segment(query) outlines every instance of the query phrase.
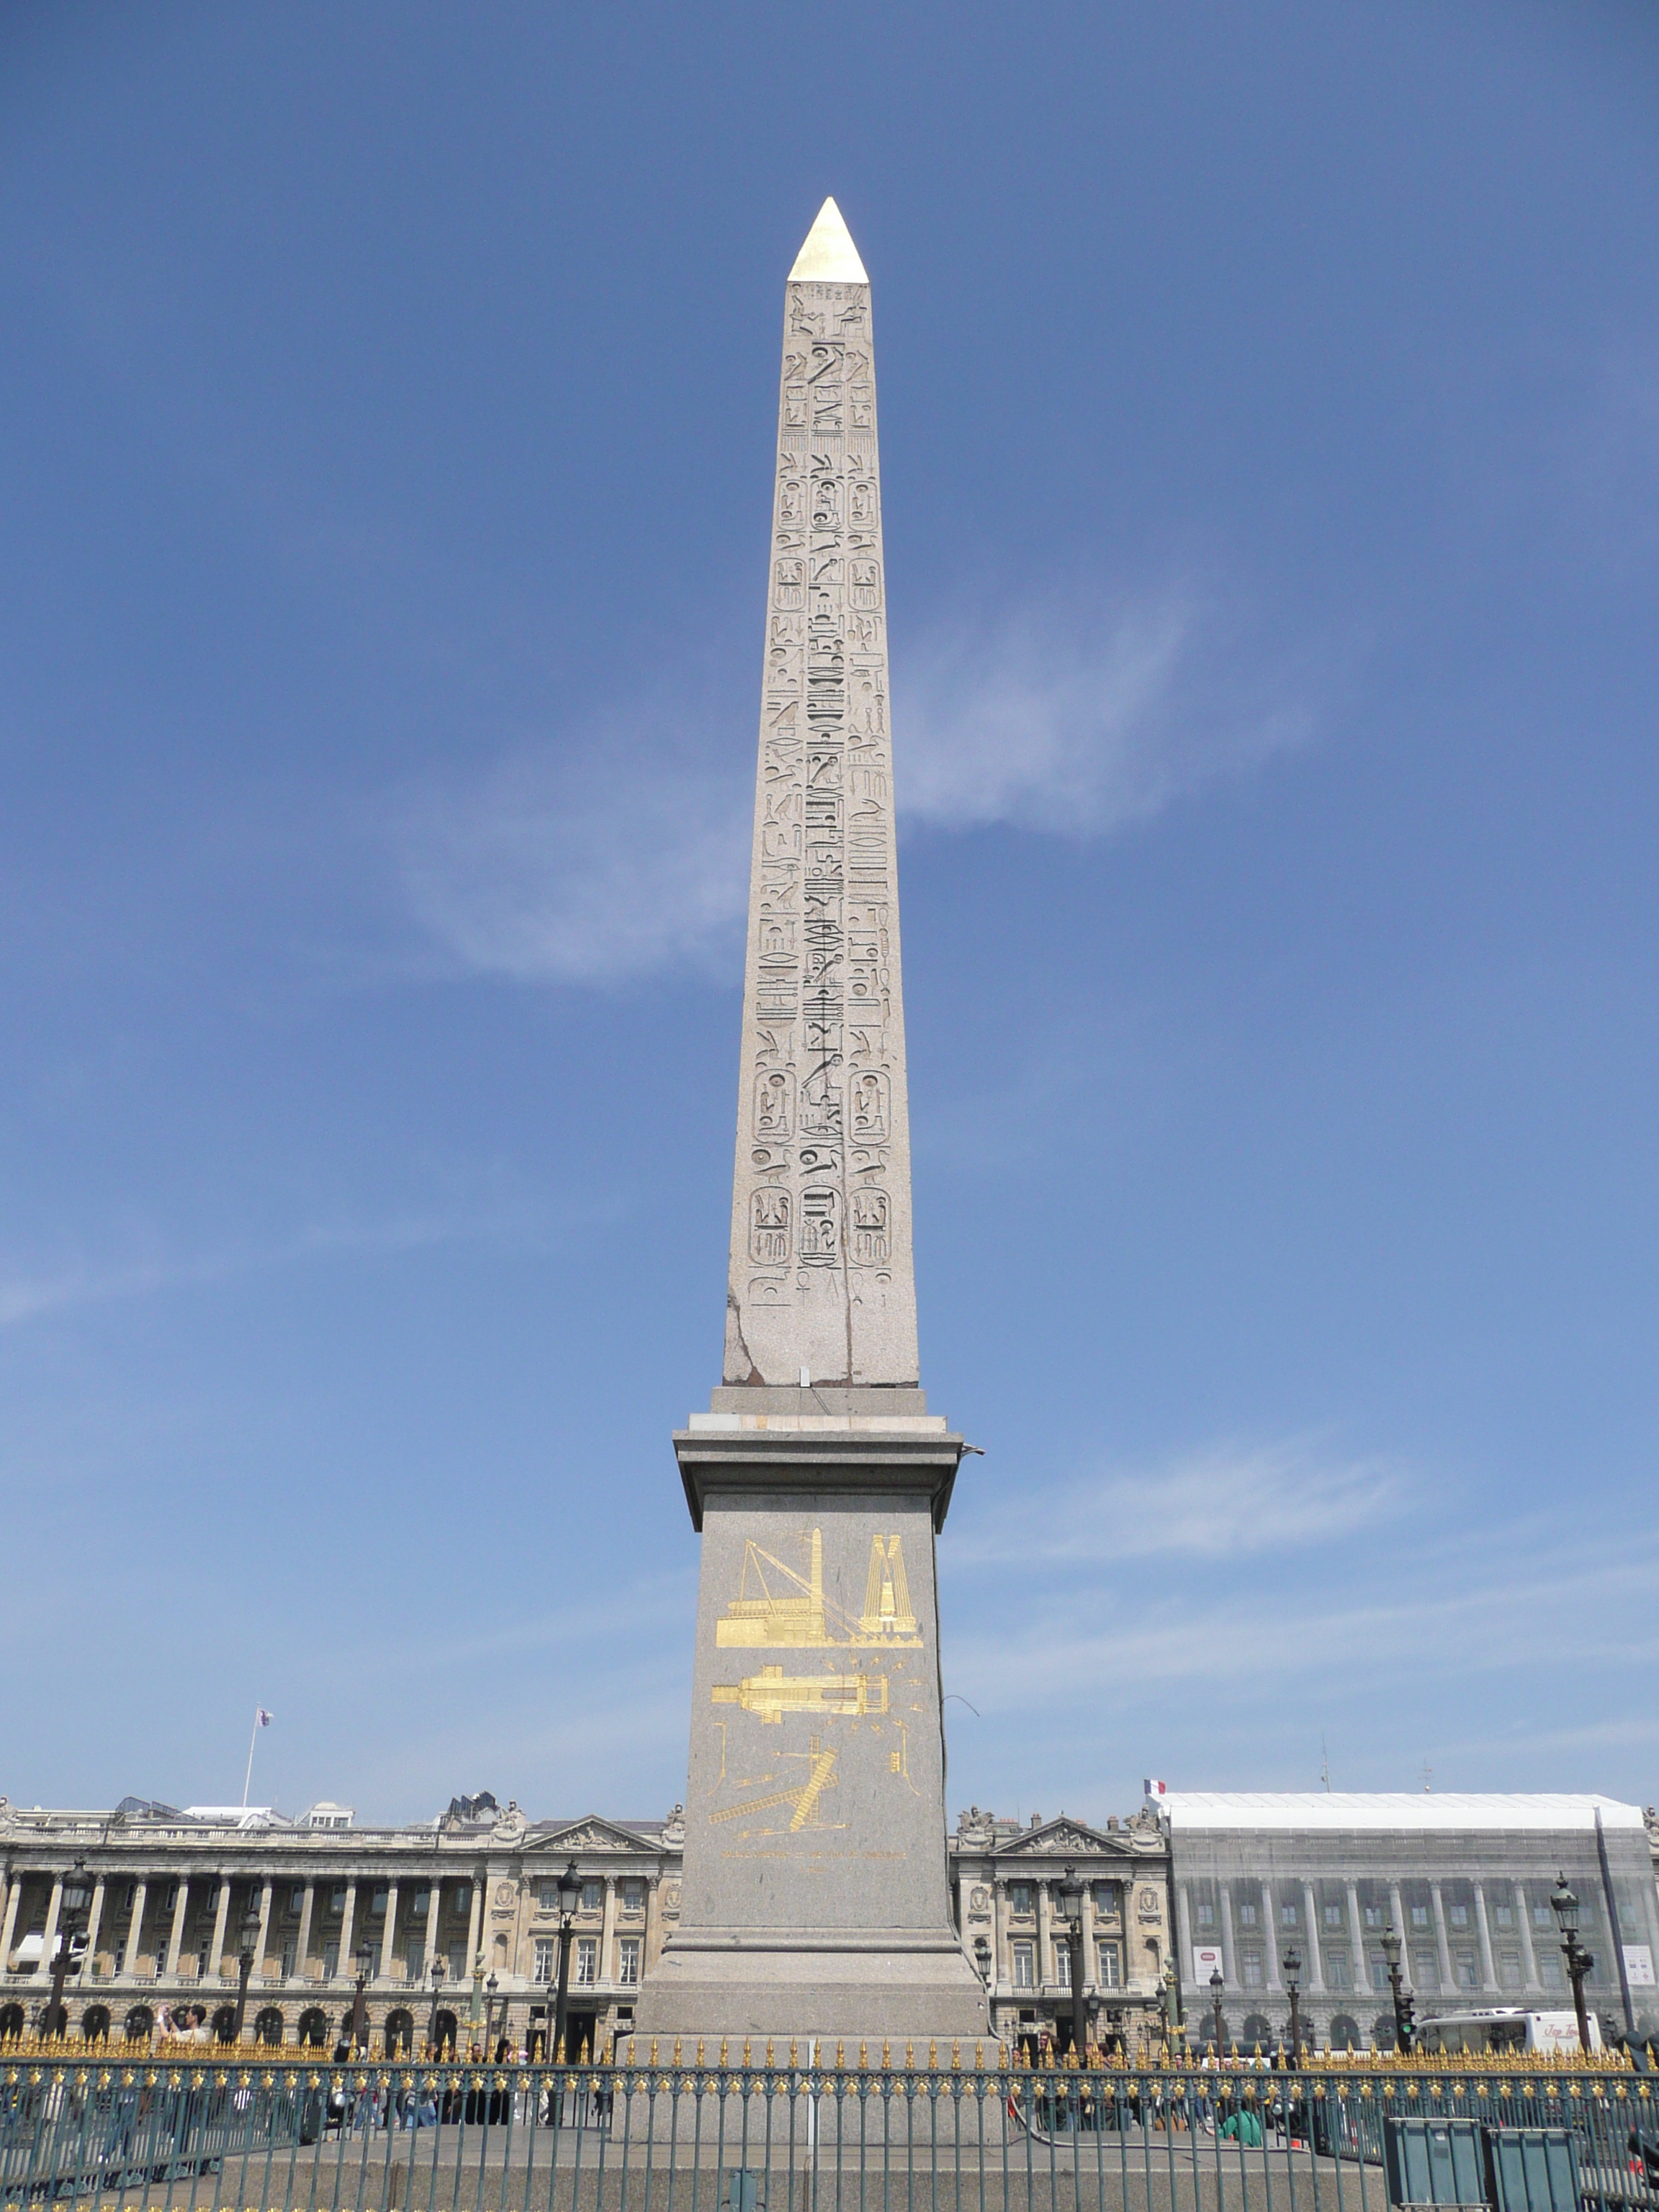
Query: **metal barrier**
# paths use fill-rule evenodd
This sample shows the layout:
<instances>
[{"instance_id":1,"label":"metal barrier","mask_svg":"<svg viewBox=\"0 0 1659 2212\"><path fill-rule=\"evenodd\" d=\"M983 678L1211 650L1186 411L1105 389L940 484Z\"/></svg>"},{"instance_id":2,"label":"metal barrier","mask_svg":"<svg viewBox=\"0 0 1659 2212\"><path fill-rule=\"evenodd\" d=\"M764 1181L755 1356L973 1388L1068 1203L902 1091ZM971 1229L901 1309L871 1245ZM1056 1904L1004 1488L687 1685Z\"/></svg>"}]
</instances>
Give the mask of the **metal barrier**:
<instances>
[{"instance_id":1,"label":"metal barrier","mask_svg":"<svg viewBox=\"0 0 1659 2212\"><path fill-rule=\"evenodd\" d=\"M97 2055L0 2060L0 2208L75 2206L167 2212L1385 2212L1391 2200L1383 2154L1389 2121L1474 2123L1491 2142L1484 2171L1510 2177L1501 2212L1517 2212L1528 2157L1504 2149L1516 2130L1567 2132L1583 2212L1659 2212L1659 2102L1645 2076L1557 2067L1425 2071L1367 2065L1077 2069L779 2065L474 2066L418 2063L319 2065L298 2051L216 2065Z\"/></svg>"}]
</instances>

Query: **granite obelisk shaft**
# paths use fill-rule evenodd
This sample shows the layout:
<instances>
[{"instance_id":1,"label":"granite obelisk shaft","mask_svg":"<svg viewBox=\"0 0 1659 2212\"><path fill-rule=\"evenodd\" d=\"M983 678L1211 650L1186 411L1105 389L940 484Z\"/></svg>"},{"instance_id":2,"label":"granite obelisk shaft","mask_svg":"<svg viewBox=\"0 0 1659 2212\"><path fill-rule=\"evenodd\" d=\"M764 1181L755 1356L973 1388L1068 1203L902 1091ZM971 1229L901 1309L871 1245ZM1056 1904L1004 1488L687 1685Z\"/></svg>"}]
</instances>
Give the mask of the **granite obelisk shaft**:
<instances>
[{"instance_id":1,"label":"granite obelisk shaft","mask_svg":"<svg viewBox=\"0 0 1659 2212\"><path fill-rule=\"evenodd\" d=\"M832 201L811 234L787 283L752 860L724 1371L726 1383L915 1385L918 1367L880 490L870 285Z\"/></svg>"},{"instance_id":2,"label":"granite obelisk shaft","mask_svg":"<svg viewBox=\"0 0 1659 2212\"><path fill-rule=\"evenodd\" d=\"M870 286L832 200L816 222L787 283L744 1015L725 1381L673 1443L702 1544L681 1910L638 2000L637 2033L654 2039L806 2038L915 2042L984 2037L985 1995L951 1923L947 1894L935 1540L964 1446L919 1389Z\"/></svg>"}]
</instances>

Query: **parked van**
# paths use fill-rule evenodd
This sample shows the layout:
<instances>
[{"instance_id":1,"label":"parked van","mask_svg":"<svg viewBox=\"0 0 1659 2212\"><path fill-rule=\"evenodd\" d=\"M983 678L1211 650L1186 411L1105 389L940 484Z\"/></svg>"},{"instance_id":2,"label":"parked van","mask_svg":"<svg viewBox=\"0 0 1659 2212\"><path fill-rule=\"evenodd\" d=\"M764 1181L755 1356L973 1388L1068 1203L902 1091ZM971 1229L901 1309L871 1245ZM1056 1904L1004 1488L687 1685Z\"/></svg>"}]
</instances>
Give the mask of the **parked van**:
<instances>
[{"instance_id":1,"label":"parked van","mask_svg":"<svg viewBox=\"0 0 1659 2212\"><path fill-rule=\"evenodd\" d=\"M1450 2052L1577 2055L1580 2048L1577 2014L1571 2011L1528 2011L1516 2008L1495 2008L1458 2013L1426 2020L1418 2026L1416 2048L1427 2055ZM1602 2049L1599 2021L1593 2013L1588 2020L1591 2050Z\"/></svg>"}]
</instances>

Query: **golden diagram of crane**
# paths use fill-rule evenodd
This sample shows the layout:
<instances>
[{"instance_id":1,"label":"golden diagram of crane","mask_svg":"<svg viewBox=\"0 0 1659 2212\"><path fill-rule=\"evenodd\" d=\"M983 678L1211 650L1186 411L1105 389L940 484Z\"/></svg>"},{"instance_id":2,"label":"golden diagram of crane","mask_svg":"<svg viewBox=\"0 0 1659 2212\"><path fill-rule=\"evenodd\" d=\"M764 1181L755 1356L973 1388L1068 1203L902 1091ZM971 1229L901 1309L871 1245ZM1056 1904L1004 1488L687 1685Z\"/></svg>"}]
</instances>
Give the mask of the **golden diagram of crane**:
<instances>
[{"instance_id":1,"label":"golden diagram of crane","mask_svg":"<svg viewBox=\"0 0 1659 2212\"><path fill-rule=\"evenodd\" d=\"M868 1648L921 1645L921 1636L911 1606L899 1534L872 1537L864 1612L855 1617L824 1595L822 1530L815 1528L801 1535L809 1554L809 1571L805 1577L750 1540L746 1544L739 1590L715 1626L719 1647Z\"/></svg>"},{"instance_id":2,"label":"golden diagram of crane","mask_svg":"<svg viewBox=\"0 0 1659 2212\"><path fill-rule=\"evenodd\" d=\"M820 1737L811 1737L808 1753L785 1755L810 1760L808 1776L799 1789L786 1789L713 1812L709 1814L710 1822L723 1822L787 1804L793 1808L788 1830L794 1833L812 1824L818 1801L824 1790L836 1786L836 1751L823 1749Z\"/></svg>"}]
</instances>

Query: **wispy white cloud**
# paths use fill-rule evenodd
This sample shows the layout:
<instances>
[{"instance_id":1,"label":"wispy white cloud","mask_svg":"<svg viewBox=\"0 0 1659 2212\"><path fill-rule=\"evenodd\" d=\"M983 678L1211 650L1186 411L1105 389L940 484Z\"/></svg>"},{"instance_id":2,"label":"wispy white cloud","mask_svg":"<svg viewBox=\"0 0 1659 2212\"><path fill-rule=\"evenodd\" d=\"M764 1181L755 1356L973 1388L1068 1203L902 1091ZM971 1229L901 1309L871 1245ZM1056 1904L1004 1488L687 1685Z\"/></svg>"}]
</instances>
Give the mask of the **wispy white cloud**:
<instances>
[{"instance_id":1,"label":"wispy white cloud","mask_svg":"<svg viewBox=\"0 0 1659 2212\"><path fill-rule=\"evenodd\" d=\"M746 898L754 754L750 720L697 703L646 698L594 726L517 744L471 778L451 776L404 795L395 810L394 845L405 902L431 940L465 969L526 979L601 985L672 967L729 969ZM1139 597L1066 592L980 620L952 616L903 653L895 674L896 785L903 818L951 831L999 823L1075 836L1109 834L1309 739L1315 723L1304 683L1277 669L1264 672L1239 621L1192 589Z\"/></svg>"},{"instance_id":2,"label":"wispy white cloud","mask_svg":"<svg viewBox=\"0 0 1659 2212\"><path fill-rule=\"evenodd\" d=\"M1164 1468L1132 1471L1118 1468L1020 1497L1016 1506L994 1511L951 1549L953 1568L1004 1567L1012 1563L1091 1566L1103 1561L1172 1557L1220 1561L1269 1550L1278 1554L1345 1538L1389 1515L1405 1486L1400 1471L1378 1458L1348 1459L1323 1451L1313 1439L1293 1439L1252 1447L1218 1446L1179 1458Z\"/></svg>"},{"instance_id":3,"label":"wispy white cloud","mask_svg":"<svg viewBox=\"0 0 1659 2212\"><path fill-rule=\"evenodd\" d=\"M646 711L565 744L520 745L469 786L453 781L409 795L400 807L396 837L403 883L415 916L448 955L468 969L522 979L605 983L672 966L702 965L735 938L745 906L752 763L746 747L734 739L728 763L653 740L664 719Z\"/></svg>"},{"instance_id":4,"label":"wispy white cloud","mask_svg":"<svg viewBox=\"0 0 1659 2212\"><path fill-rule=\"evenodd\" d=\"M1236 620L1191 587L1137 597L1075 593L1014 609L988 621L952 620L924 636L896 670L896 722L902 750L896 765L901 807L914 818L951 830L1001 822L1076 836L1097 836L1146 818L1212 783L1240 776L1312 737L1315 720L1308 701L1291 695L1281 676L1261 673Z\"/></svg>"}]
</instances>

